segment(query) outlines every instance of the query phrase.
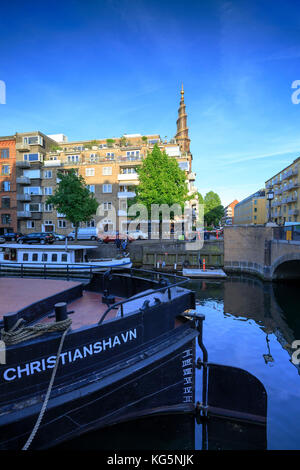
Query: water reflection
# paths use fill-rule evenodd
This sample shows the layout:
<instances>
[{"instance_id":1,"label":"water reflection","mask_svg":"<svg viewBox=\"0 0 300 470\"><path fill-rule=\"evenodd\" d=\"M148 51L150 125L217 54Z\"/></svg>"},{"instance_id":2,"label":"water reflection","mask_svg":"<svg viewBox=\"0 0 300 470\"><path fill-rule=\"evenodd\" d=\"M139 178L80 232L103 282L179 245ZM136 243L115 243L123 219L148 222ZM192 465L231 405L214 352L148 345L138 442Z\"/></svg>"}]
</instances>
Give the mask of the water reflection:
<instances>
[{"instance_id":1,"label":"water reflection","mask_svg":"<svg viewBox=\"0 0 300 470\"><path fill-rule=\"evenodd\" d=\"M234 423L222 421L212 430L208 429L211 438L206 448L245 448L245 441L254 448L285 449L299 449L300 445L299 432L298 405L300 397L298 367L291 364L291 344L296 339L300 339L300 314L298 305L299 293L299 285L264 283L258 279L247 276L232 276L223 281L191 281L188 287L196 291L198 301L197 310L205 315L204 330L204 342L208 352L209 361L239 367L248 371L258 378L266 387L268 398L268 411L267 440L263 429L261 435L251 428L247 429L248 439L240 441L244 431ZM62 447L69 449L191 449L203 449L203 438L202 429L195 421L193 416L166 416L146 419L138 422L126 423L81 437ZM201 392L199 388L195 391L201 401ZM201 355L198 349L197 356Z\"/></svg>"},{"instance_id":2,"label":"water reflection","mask_svg":"<svg viewBox=\"0 0 300 470\"><path fill-rule=\"evenodd\" d=\"M241 321L250 320L254 321L261 329L265 333L266 347L266 351L263 356L266 363L274 362L270 349L270 334L274 334L281 345L291 356L294 350L291 347L293 341L300 338L300 329L299 288L300 284L294 283L266 283L256 278L252 278L247 276L233 276L221 282L205 281L190 282L190 287L196 291L199 304L206 307L210 302L213 308L217 307L223 310L224 316L232 316ZM300 372L300 368L295 365Z\"/></svg>"}]
</instances>

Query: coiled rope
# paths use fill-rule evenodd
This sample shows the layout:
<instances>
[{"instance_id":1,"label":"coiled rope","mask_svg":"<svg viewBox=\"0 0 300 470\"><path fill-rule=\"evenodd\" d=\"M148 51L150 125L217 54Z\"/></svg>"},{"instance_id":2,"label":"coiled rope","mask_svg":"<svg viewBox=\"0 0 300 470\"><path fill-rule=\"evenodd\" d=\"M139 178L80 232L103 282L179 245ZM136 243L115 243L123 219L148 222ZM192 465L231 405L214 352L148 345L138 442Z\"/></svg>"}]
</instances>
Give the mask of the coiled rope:
<instances>
[{"instance_id":1,"label":"coiled rope","mask_svg":"<svg viewBox=\"0 0 300 470\"><path fill-rule=\"evenodd\" d=\"M22 450L28 450L38 430L46 410L52 389L59 363L61 353L66 335L70 328L72 321L69 317L65 320L58 322L46 324L38 324L31 326L18 328L19 325L25 321L22 319L18 320L14 326L7 332L1 329L1 337L5 344L16 344L29 339L37 337L47 332L64 331L61 337L59 347L57 352L55 365L53 369L51 377L42 407L34 427Z\"/></svg>"},{"instance_id":2,"label":"coiled rope","mask_svg":"<svg viewBox=\"0 0 300 470\"><path fill-rule=\"evenodd\" d=\"M21 317L9 331L1 330L1 340L5 342L6 345L12 345L35 338L44 334L52 332L63 331L71 325L72 321L70 318L57 322L45 323L40 323L30 326L19 326L25 322Z\"/></svg>"}]
</instances>

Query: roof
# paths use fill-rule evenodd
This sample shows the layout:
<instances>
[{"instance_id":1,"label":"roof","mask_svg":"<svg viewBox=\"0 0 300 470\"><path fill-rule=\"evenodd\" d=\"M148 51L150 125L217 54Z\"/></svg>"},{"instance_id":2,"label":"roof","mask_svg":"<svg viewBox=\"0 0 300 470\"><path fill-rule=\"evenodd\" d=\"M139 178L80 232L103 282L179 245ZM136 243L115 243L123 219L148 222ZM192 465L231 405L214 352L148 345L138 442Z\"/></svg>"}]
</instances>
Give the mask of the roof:
<instances>
[{"instance_id":1,"label":"roof","mask_svg":"<svg viewBox=\"0 0 300 470\"><path fill-rule=\"evenodd\" d=\"M8 248L24 249L29 250L40 250L47 251L52 250L61 251L65 251L65 245L45 244L44 245L38 244L37 245L31 244L16 244L8 243L6 244L0 244L0 249L1 247ZM89 246L91 245L69 245L68 243L67 248L68 250L72 250L89 249L97 248L97 245Z\"/></svg>"}]
</instances>

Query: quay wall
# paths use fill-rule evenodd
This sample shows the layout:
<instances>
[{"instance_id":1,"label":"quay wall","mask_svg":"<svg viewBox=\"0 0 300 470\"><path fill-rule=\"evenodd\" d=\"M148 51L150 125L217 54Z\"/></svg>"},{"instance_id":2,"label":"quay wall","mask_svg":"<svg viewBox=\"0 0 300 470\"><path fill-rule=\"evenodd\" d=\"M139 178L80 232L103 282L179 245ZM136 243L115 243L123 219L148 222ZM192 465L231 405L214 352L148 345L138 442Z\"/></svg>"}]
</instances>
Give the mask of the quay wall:
<instances>
[{"instance_id":1,"label":"quay wall","mask_svg":"<svg viewBox=\"0 0 300 470\"><path fill-rule=\"evenodd\" d=\"M174 270L175 264L177 270L181 270L184 263L192 267L198 267L199 261L199 256L204 259L207 267L223 267L224 261L224 247L223 240L208 240L204 242L204 247L200 250L186 250L186 243L181 241L167 240L147 240L131 242L128 246L128 251L134 266L150 269L157 267L159 262L159 268L165 261L165 268L169 270ZM114 243L102 244L95 250L88 250L89 259L105 257L112 257L117 255L118 251Z\"/></svg>"}]
</instances>

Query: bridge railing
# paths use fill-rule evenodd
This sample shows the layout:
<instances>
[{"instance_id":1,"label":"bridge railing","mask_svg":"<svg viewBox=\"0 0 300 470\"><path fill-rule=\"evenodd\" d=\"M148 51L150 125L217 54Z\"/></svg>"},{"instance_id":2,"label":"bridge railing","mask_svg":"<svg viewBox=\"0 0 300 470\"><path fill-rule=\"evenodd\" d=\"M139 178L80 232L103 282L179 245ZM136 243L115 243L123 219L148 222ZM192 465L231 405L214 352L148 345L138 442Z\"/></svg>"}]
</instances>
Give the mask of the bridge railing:
<instances>
[{"instance_id":1,"label":"bridge railing","mask_svg":"<svg viewBox=\"0 0 300 470\"><path fill-rule=\"evenodd\" d=\"M295 223L295 225L291 225L285 226L274 227L274 239L277 240L296 241L300 241L300 223L298 224Z\"/></svg>"}]
</instances>

